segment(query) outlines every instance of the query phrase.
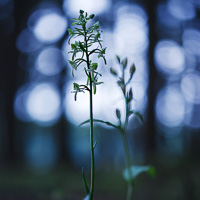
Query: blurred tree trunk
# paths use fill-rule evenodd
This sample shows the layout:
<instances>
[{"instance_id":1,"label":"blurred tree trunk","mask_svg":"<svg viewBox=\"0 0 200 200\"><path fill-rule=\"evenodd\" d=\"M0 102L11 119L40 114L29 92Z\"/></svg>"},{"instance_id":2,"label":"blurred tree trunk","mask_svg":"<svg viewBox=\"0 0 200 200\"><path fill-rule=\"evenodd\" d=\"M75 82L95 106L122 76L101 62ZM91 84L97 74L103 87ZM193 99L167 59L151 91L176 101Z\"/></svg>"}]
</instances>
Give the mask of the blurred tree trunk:
<instances>
[{"instance_id":1,"label":"blurred tree trunk","mask_svg":"<svg viewBox=\"0 0 200 200\"><path fill-rule=\"evenodd\" d=\"M5 129L1 130L3 135L6 136L2 139L6 140L4 142L5 146L4 157L7 162L13 162L15 157L14 154L14 135L15 119L13 111L13 105L14 95L16 91L17 85L16 87L17 65L17 50L15 46L15 43L18 32L18 25L19 27L18 19L19 21L18 12L22 13L20 6L18 11L16 7L16 2L14 6L14 11L11 15L12 18L13 16L14 24L14 28L10 33L6 32L6 30L4 24L7 21L7 27L12 29L10 22L11 23L12 22L6 20L2 19L0 37L0 66L1 64L0 73L0 89L2 92L2 96L4 99L4 112L3 114L5 119L4 121L5 125Z\"/></svg>"},{"instance_id":2,"label":"blurred tree trunk","mask_svg":"<svg viewBox=\"0 0 200 200\"><path fill-rule=\"evenodd\" d=\"M157 71L155 67L154 58L154 50L157 42L156 29L156 8L158 1L159 0L153 0L151 1L147 1L146 5L147 7L148 20L149 28L149 50L148 55L149 73L149 77L148 98L148 109L147 120L146 141L146 156L147 160L151 158L150 157L154 156L156 148L156 137L155 116L155 103L157 92L156 85L157 75Z\"/></svg>"},{"instance_id":3,"label":"blurred tree trunk","mask_svg":"<svg viewBox=\"0 0 200 200\"><path fill-rule=\"evenodd\" d=\"M15 143L18 141L23 140L23 138L16 140L17 135L16 134L16 121L13 110L14 97L19 86L23 85L24 83L25 72L18 66L18 57L19 53L16 47L16 40L19 34L23 29L27 27L27 20L31 13L32 8L36 5L42 2L39 0L15 0L14 3L14 7L12 15L14 20L14 29L9 35L5 35L3 31L3 27L1 27L0 36L0 94L3 98L4 105L5 130L0 130L5 135L3 144L5 144L4 157L5 163L10 164L14 164L20 158L16 151L17 144ZM65 137L66 129L64 119L61 119L58 125L58 138L60 146L61 158L62 162L67 160L66 141ZM57 0L56 3L60 3L62 6L62 0ZM6 25L9 26L9 24Z\"/></svg>"}]
</instances>

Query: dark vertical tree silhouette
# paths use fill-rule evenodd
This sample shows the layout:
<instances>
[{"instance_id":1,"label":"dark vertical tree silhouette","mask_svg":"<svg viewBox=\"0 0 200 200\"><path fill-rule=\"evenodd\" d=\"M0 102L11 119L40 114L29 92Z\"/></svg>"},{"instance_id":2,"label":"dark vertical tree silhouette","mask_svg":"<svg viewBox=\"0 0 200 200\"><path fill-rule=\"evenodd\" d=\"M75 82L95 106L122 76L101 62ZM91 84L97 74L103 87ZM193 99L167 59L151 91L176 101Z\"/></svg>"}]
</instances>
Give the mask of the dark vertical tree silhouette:
<instances>
[{"instance_id":1,"label":"dark vertical tree silhouette","mask_svg":"<svg viewBox=\"0 0 200 200\"><path fill-rule=\"evenodd\" d=\"M147 122L146 139L146 152L147 160L150 155L151 155L155 153L156 147L155 139L156 139L155 116L154 112L155 108L155 102L157 91L156 87L157 71L155 67L154 60L154 50L157 42L156 31L156 8L158 1L159 0L151 0L153 1L148 1L146 2L148 18L149 32L149 48L148 55L149 73L149 77L148 98Z\"/></svg>"}]
</instances>

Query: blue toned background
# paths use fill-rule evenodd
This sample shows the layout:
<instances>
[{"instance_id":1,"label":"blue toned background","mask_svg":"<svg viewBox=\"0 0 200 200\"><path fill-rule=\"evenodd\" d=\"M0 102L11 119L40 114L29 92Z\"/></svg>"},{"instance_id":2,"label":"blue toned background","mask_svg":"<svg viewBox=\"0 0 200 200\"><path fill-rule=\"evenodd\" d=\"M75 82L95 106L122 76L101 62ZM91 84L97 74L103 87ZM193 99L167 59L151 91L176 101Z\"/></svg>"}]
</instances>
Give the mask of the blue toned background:
<instances>
[{"instance_id":1,"label":"blue toned background","mask_svg":"<svg viewBox=\"0 0 200 200\"><path fill-rule=\"evenodd\" d=\"M81 199L83 191L80 175L81 167L89 170L90 157L89 142L89 127L77 128L78 124L89 118L89 104L87 94L79 94L76 103L72 92L74 81L85 83L86 79L82 75L82 68L75 72L75 78L71 74L71 69L67 61L70 59L67 28L71 28L72 18L77 17L80 9L95 15L94 21L100 21L100 26L102 30L103 47L107 47L106 58L108 63L105 67L99 59L99 68L104 84L98 87L97 93L94 98L94 117L116 123L115 109L124 110L123 99L114 77L110 76L109 67L117 68L116 54L122 58L127 57L129 65L135 62L136 72L131 83L133 90L134 101L132 107L142 113L144 118L143 124L135 117L131 118L128 131L129 141L133 162L140 165L151 164L157 168L157 178L153 180L146 176L141 177L136 187L135 199L169 199L194 200L200 198L199 166L200 136L200 0L142 0L138 1L130 0L45 0L0 0L0 199ZM121 176L121 170L125 166L121 141L118 133L114 130L107 127L95 125L95 138L99 137L96 152L97 181L99 185L97 199L123 199L123 193L126 189Z\"/></svg>"}]
</instances>

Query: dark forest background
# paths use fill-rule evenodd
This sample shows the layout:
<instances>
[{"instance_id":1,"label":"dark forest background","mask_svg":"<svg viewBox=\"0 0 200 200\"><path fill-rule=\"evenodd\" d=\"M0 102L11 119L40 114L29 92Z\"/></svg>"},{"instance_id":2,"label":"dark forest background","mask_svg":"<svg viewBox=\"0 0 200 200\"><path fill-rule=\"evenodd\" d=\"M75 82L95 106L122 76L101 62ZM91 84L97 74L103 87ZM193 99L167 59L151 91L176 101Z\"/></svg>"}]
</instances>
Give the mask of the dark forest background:
<instances>
[{"instance_id":1,"label":"dark forest background","mask_svg":"<svg viewBox=\"0 0 200 200\"><path fill-rule=\"evenodd\" d=\"M37 5L43 1L39 0L20 0L10 1L3 0L0 4L0 199L81 199L84 193L81 181L80 174L82 163L87 167L86 160L73 149L77 147L72 134L78 132L77 128L66 118L63 111L55 124L48 126L43 126L33 121L23 121L18 118L14 110L14 105L18 89L27 83L27 70L20 66L19 58L24 57L15 44L20 33L26 27L27 20ZM191 124L187 120L187 111L184 119L187 123L182 123L177 126L168 126L156 117L156 101L158 94L164 86L174 79L176 83L189 71L199 75L200 63L200 38L196 39L197 48L192 61L194 67L190 67L190 62L192 51L185 49L186 66L184 70L175 77L163 74L156 65L155 54L158 42L163 39L170 39L176 41L179 45L184 47L184 43L181 39L185 30L189 27L197 30L200 37L200 3L198 0L178 1L180 5L189 3L193 6L195 15L190 18L176 19L172 17L170 22L164 23L158 13L158 9L169 2L160 0L144 1L128 1L127 4L136 3L143 7L148 17L148 46L147 50L148 80L148 86L147 93L148 101L145 113L145 123L132 131L135 135L130 134L130 143L137 152L134 161L140 164L150 164L156 167L157 176L154 180L144 174L138 179L135 190L135 199L159 199L196 200L200 198L200 173L199 169L200 137L200 101L199 97L200 85L196 85L197 96L192 110ZM110 156L114 162L120 163L120 152L116 157L109 155L109 151L115 153L121 144L118 139L110 129L102 127L104 133L100 142L100 155L98 154L99 161L97 169L97 190L96 199L123 199L126 189L120 171L123 166L111 163ZM41 161L30 154L28 146L36 133L42 135L44 144L49 146L45 155L49 155L48 150L53 154L57 151L54 160L44 165L37 164ZM66 64L57 77L58 88L61 92L68 72ZM106 14L110 13L112 20L103 17L104 14L97 16L99 20L103 18L108 27L113 20L114 5L119 1L112 1L112 6ZM107 142L105 134L112 132L109 136L118 142L113 146ZM67 31L57 43L60 48L64 40L68 36ZM62 9L63 0L50 1ZM83 128L81 132L86 133L88 128ZM50 132L51 140L46 136ZM191 125L193 119L195 126Z\"/></svg>"}]
</instances>

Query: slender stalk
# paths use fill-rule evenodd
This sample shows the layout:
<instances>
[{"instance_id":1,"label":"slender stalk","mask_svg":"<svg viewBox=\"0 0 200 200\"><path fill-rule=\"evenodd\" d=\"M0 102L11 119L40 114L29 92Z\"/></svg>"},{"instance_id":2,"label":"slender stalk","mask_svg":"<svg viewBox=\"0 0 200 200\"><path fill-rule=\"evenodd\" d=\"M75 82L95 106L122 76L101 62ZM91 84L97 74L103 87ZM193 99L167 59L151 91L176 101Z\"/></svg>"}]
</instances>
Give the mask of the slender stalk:
<instances>
[{"instance_id":1,"label":"slender stalk","mask_svg":"<svg viewBox=\"0 0 200 200\"><path fill-rule=\"evenodd\" d=\"M72 59L68 61L72 68L72 74L74 77L74 71L84 62L87 66L83 68L87 77L87 82L84 86L83 84L79 85L78 83L73 83L75 96L74 96L75 102L77 99L77 93L80 92L89 91L90 115L90 140L91 162L91 175L90 188L89 188L83 172L82 177L85 188L87 195L87 199L89 196L89 200L93 200L94 186L94 173L95 169L94 150L94 134L93 121L94 123L93 116L93 93L96 94L96 86L101 84L104 82L98 82L98 76L101 76L97 71L98 63L92 63L92 60L90 60L90 55L94 54L98 54L98 58L102 57L106 65L106 60L104 55L106 48L102 48L101 44L102 40L100 40L102 31L99 28L99 22L95 23L88 28L86 28L87 21L94 18L94 14L89 15L82 10L79 11L80 15L77 19L73 19L75 22L72 23L72 25L76 25L75 29L73 30L68 27L69 37L68 43L71 44L71 51L68 52L73 54ZM71 39L78 36L83 37L83 41L75 41L75 43L70 43ZM101 46L91 50L91 45L99 43L97 44ZM77 53L83 52L81 58L76 58Z\"/></svg>"},{"instance_id":2,"label":"slender stalk","mask_svg":"<svg viewBox=\"0 0 200 200\"><path fill-rule=\"evenodd\" d=\"M124 89L125 104L126 108L126 114L125 123L123 128L121 132L122 142L123 142L123 146L125 157L126 163L126 167L128 171L128 176L131 177L132 177L131 166L131 159L128 143L126 133L126 127L127 129L129 114L128 116L129 106L128 100L126 96L126 86ZM132 200L133 192L133 181L131 178L128 182L128 187L126 200ZM124 73L123 76L124 78Z\"/></svg>"},{"instance_id":3,"label":"slender stalk","mask_svg":"<svg viewBox=\"0 0 200 200\"><path fill-rule=\"evenodd\" d=\"M90 200L94 199L93 198L94 186L94 166L95 168L94 159L94 155L93 140L93 98L92 89L92 85L91 74L90 76L90 142L91 158L91 180L90 195Z\"/></svg>"},{"instance_id":4,"label":"slender stalk","mask_svg":"<svg viewBox=\"0 0 200 200\"><path fill-rule=\"evenodd\" d=\"M91 177L90 194L90 200L94 199L93 198L94 188L94 170L95 166L94 157L93 138L93 95L92 80L92 76L90 71L89 75L89 79L90 89L89 93L90 105L90 143L91 159ZM86 45L86 54L87 66L88 70L90 66L89 59L88 47L87 32L84 30L85 37L84 38Z\"/></svg>"},{"instance_id":5,"label":"slender stalk","mask_svg":"<svg viewBox=\"0 0 200 200\"><path fill-rule=\"evenodd\" d=\"M123 144L123 147L125 155L126 167L128 171L129 177L132 177L131 166L130 152L129 149L127 139L125 132L125 131L126 130L122 131L120 135L121 135ZM128 185L127 196L126 200L132 200L133 192L133 181L131 178L128 182Z\"/></svg>"}]
</instances>

